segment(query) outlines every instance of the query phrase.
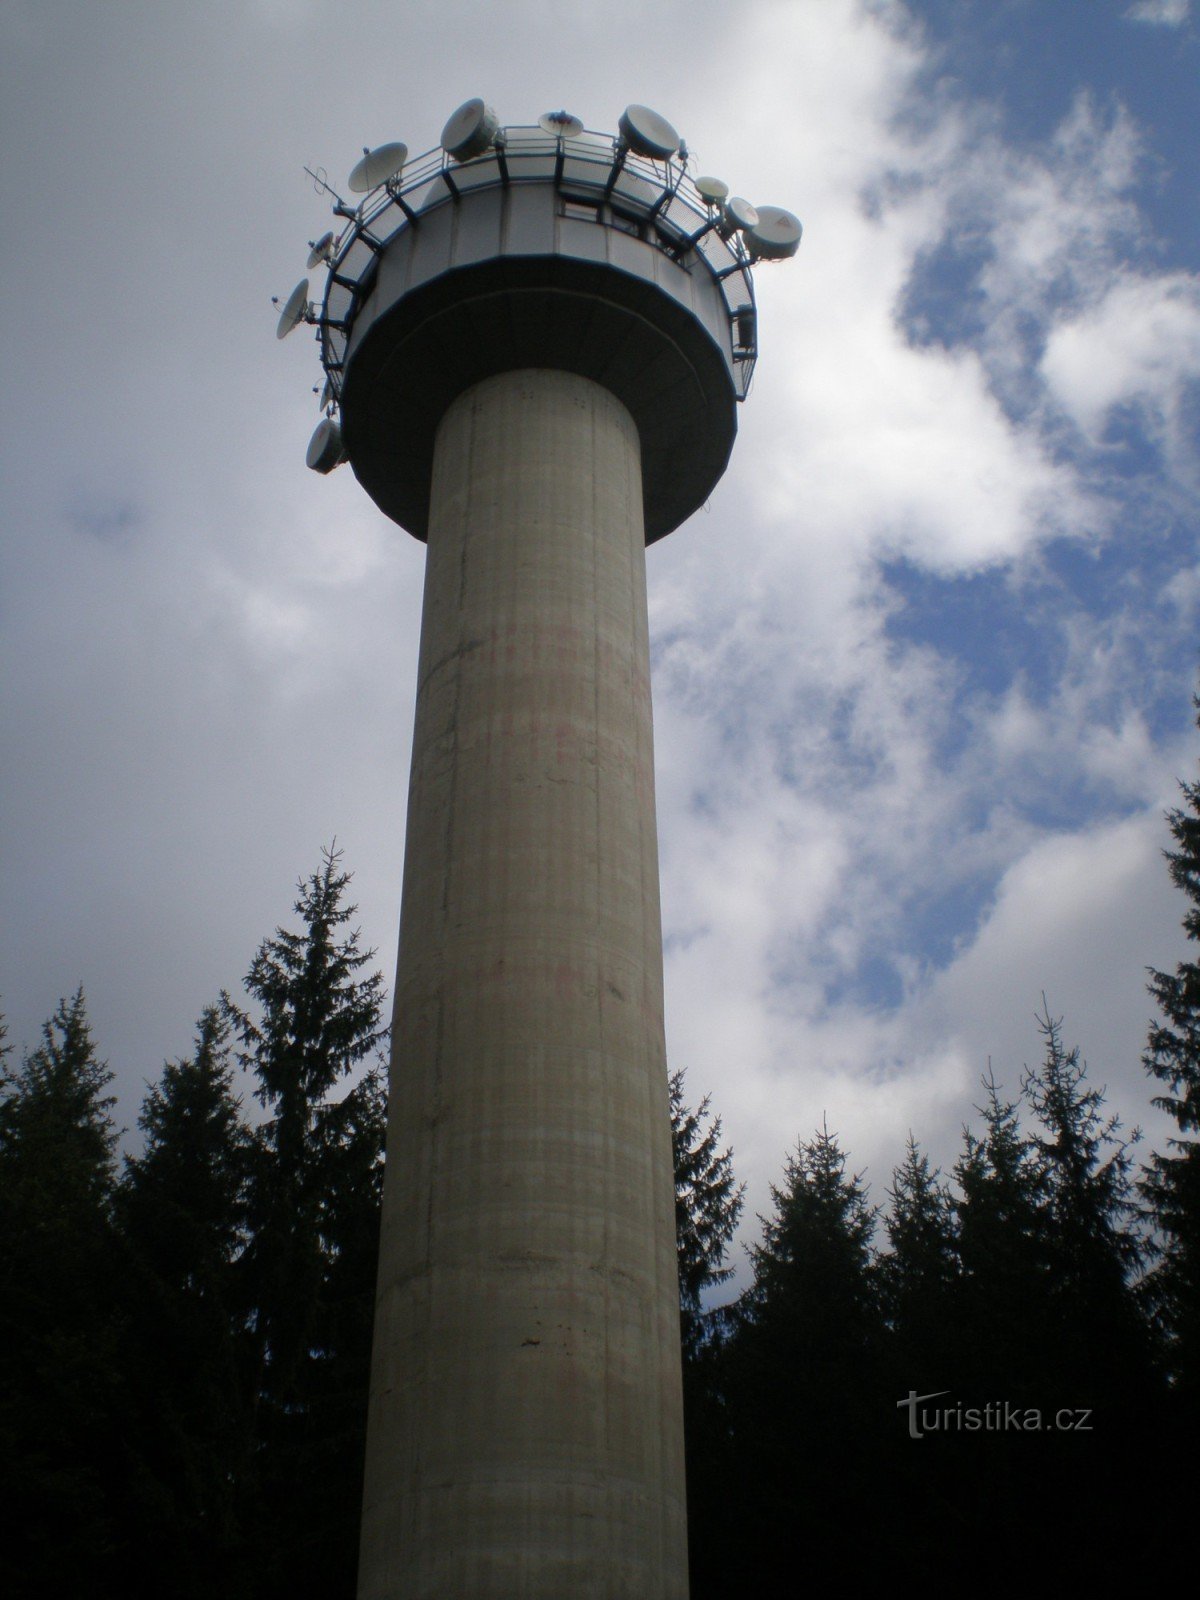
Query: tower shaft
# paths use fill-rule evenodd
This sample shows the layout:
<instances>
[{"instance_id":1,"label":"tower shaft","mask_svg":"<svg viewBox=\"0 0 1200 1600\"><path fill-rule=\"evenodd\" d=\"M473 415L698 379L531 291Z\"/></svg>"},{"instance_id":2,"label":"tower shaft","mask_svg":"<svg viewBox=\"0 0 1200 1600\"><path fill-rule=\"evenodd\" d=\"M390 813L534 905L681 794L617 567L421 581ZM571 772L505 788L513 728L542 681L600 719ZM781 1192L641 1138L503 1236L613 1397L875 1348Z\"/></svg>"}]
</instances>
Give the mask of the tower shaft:
<instances>
[{"instance_id":1,"label":"tower shaft","mask_svg":"<svg viewBox=\"0 0 1200 1600\"><path fill-rule=\"evenodd\" d=\"M452 402L436 431L395 1007L390 1109L360 1577L360 1598L683 1600L687 1590L674 1210L663 1022L662 973L639 430L610 390L567 370L525 369L485 378Z\"/></svg>"}]
</instances>

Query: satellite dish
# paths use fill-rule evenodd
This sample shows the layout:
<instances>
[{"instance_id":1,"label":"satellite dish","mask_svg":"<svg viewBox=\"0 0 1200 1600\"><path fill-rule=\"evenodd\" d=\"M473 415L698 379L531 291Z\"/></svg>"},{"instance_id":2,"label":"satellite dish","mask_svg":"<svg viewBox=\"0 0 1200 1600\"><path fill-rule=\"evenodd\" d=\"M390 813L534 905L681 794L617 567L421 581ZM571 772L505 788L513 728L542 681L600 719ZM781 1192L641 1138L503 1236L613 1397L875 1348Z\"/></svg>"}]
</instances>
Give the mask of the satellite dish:
<instances>
[{"instance_id":1,"label":"satellite dish","mask_svg":"<svg viewBox=\"0 0 1200 1600\"><path fill-rule=\"evenodd\" d=\"M635 104L627 107L619 120L620 131L628 146L639 154L656 159L667 159L678 149L680 142L678 134L669 122L648 107Z\"/></svg>"},{"instance_id":2,"label":"satellite dish","mask_svg":"<svg viewBox=\"0 0 1200 1600\"><path fill-rule=\"evenodd\" d=\"M407 146L399 142L392 142L364 152L363 156L351 171L348 181L348 188L355 193L365 193L396 177L402 169L408 154Z\"/></svg>"},{"instance_id":3,"label":"satellite dish","mask_svg":"<svg viewBox=\"0 0 1200 1600\"><path fill-rule=\"evenodd\" d=\"M282 308L277 326L277 338L282 339L288 335L300 321L305 319L308 303L309 280L305 277L296 285Z\"/></svg>"},{"instance_id":4,"label":"satellite dish","mask_svg":"<svg viewBox=\"0 0 1200 1600\"><path fill-rule=\"evenodd\" d=\"M759 212L749 201L737 196L732 196L725 201L723 207L723 217L730 231L752 229L759 221Z\"/></svg>"},{"instance_id":5,"label":"satellite dish","mask_svg":"<svg viewBox=\"0 0 1200 1600\"><path fill-rule=\"evenodd\" d=\"M311 270L331 259L334 253L335 234L330 231L322 235L320 239L310 242L310 252L307 262L307 267Z\"/></svg>"},{"instance_id":6,"label":"satellite dish","mask_svg":"<svg viewBox=\"0 0 1200 1600\"><path fill-rule=\"evenodd\" d=\"M792 213L777 207L765 206L758 209L758 221L747 229L747 243L753 255L766 260L790 258L796 254L802 235L802 224Z\"/></svg>"},{"instance_id":7,"label":"satellite dish","mask_svg":"<svg viewBox=\"0 0 1200 1600\"><path fill-rule=\"evenodd\" d=\"M483 153L493 142L499 127L497 114L479 98L474 98L461 105L448 120L442 132L441 146L451 158L461 162Z\"/></svg>"},{"instance_id":8,"label":"satellite dish","mask_svg":"<svg viewBox=\"0 0 1200 1600\"><path fill-rule=\"evenodd\" d=\"M306 454L306 463L312 470L325 474L331 472L346 459L340 425L332 418L323 418L312 435Z\"/></svg>"},{"instance_id":9,"label":"satellite dish","mask_svg":"<svg viewBox=\"0 0 1200 1600\"><path fill-rule=\"evenodd\" d=\"M582 120L563 110L542 114L538 120L539 126L543 131L556 137L571 138L578 136L583 130Z\"/></svg>"},{"instance_id":10,"label":"satellite dish","mask_svg":"<svg viewBox=\"0 0 1200 1600\"><path fill-rule=\"evenodd\" d=\"M700 176L695 179L695 187L700 196L710 205L717 205L726 200L729 194L729 187L723 180L709 176Z\"/></svg>"}]
</instances>

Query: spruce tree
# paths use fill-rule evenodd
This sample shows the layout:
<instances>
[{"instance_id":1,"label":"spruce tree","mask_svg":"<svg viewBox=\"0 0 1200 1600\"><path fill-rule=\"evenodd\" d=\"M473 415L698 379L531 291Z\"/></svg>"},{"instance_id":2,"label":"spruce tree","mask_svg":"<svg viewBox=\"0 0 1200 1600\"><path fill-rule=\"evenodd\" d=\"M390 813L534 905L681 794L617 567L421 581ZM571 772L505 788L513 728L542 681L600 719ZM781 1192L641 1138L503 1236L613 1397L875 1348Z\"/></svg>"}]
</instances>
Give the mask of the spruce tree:
<instances>
[{"instance_id":1,"label":"spruce tree","mask_svg":"<svg viewBox=\"0 0 1200 1600\"><path fill-rule=\"evenodd\" d=\"M744 1185L735 1182L731 1148L721 1149L721 1119L709 1117L710 1097L705 1096L694 1112L684 1102L684 1073L682 1068L671 1075L669 1082L674 1167L676 1231L679 1271L682 1341L685 1359L695 1355L705 1338L708 1324L702 1303L706 1290L728 1281L734 1269L723 1265L727 1248L732 1240L744 1205Z\"/></svg>"},{"instance_id":2,"label":"spruce tree","mask_svg":"<svg viewBox=\"0 0 1200 1600\"><path fill-rule=\"evenodd\" d=\"M1134 1225L1137 1215L1132 1176L1131 1142L1119 1139L1120 1122L1116 1116L1104 1117L1104 1093L1090 1083L1078 1047L1064 1047L1060 1019L1052 1019L1045 998L1036 1024L1044 1039L1044 1055L1037 1069L1025 1069L1021 1092L1038 1125L1032 1139L1041 1161L1046 1196L1044 1212L1051 1273L1051 1303L1062 1368L1082 1401L1093 1384L1111 1400L1121 1391L1132 1392L1149 1381L1150 1349L1132 1285L1144 1257L1142 1243Z\"/></svg>"},{"instance_id":3,"label":"spruce tree","mask_svg":"<svg viewBox=\"0 0 1200 1600\"><path fill-rule=\"evenodd\" d=\"M104 1094L114 1075L96 1055L82 985L70 1000L61 999L52 1017L43 1025L41 1045L25 1056L21 1071L14 1075L6 1065L0 1065L0 1157L10 1181L43 1182L91 1207L105 1204L115 1176L116 1131L109 1116L116 1097Z\"/></svg>"},{"instance_id":4,"label":"spruce tree","mask_svg":"<svg viewBox=\"0 0 1200 1600\"><path fill-rule=\"evenodd\" d=\"M725 1346L729 1312L703 1307L705 1291L730 1280L733 1269L722 1264L743 1208L744 1185L735 1183L730 1148L721 1148L721 1121L709 1116L710 1099L706 1096L694 1112L684 1101L684 1074L681 1068L669 1081L675 1181L676 1231L679 1271L690 1567L696 1600L706 1592L705 1580L721 1562L728 1509L731 1437L724 1390Z\"/></svg>"},{"instance_id":5,"label":"spruce tree","mask_svg":"<svg viewBox=\"0 0 1200 1600\"><path fill-rule=\"evenodd\" d=\"M1140 1457L1156 1426L1153 1369L1127 1276L1135 1267L1138 1248L1128 1233L1128 1156L1076 1051L1064 1048L1058 1023L1045 1011L1040 1024L1046 1046L1040 1066L1023 1074L1023 1104L1033 1113L1033 1132L1024 1132L1018 1104L1004 1100L989 1070L981 1138L968 1131L957 1170L961 1279L953 1325L954 1353L943 1387L950 1391L944 1404L993 1411L995 1430L955 1433L938 1441L932 1489L945 1509L948 1554L966 1561L998 1525L1020 1525L1029 1561L1044 1582L1094 1580L1118 1570L1118 1558L1097 1530L1145 1510L1127 1463ZM1052 1507L1052 1514L1030 1520L1029 1505Z\"/></svg>"},{"instance_id":6,"label":"spruce tree","mask_svg":"<svg viewBox=\"0 0 1200 1600\"><path fill-rule=\"evenodd\" d=\"M956 1204L961 1275L954 1332L959 1358L953 1381L974 1398L1004 1393L1033 1405L1042 1397L1047 1340L1051 1323L1049 1304L1052 1284L1046 1178L1038 1152L1021 1127L1018 1103L1004 1100L989 1064L983 1104L975 1108L984 1121L982 1137L964 1128L964 1148L954 1172L959 1194Z\"/></svg>"},{"instance_id":7,"label":"spruce tree","mask_svg":"<svg viewBox=\"0 0 1200 1600\"><path fill-rule=\"evenodd\" d=\"M954 1201L950 1189L919 1148L910 1131L904 1161L893 1173L885 1226L891 1250L878 1264L884 1304L895 1347L893 1360L905 1388L928 1389L944 1382L949 1369L954 1309L960 1274Z\"/></svg>"},{"instance_id":8,"label":"spruce tree","mask_svg":"<svg viewBox=\"0 0 1200 1600\"><path fill-rule=\"evenodd\" d=\"M788 1338L799 1333L814 1352L834 1354L845 1349L847 1341L859 1345L876 1320L871 1248L876 1219L860 1175L846 1177L846 1155L825 1126L809 1142L801 1142L785 1162L784 1185L770 1187L775 1213L763 1222L763 1241L750 1249L755 1278L744 1302L749 1323L762 1328L775 1324L786 1329Z\"/></svg>"},{"instance_id":9,"label":"spruce tree","mask_svg":"<svg viewBox=\"0 0 1200 1600\"><path fill-rule=\"evenodd\" d=\"M244 1241L247 1156L251 1140L233 1091L228 1024L214 1005L200 1014L192 1056L164 1064L160 1082L148 1088L138 1120L145 1139L140 1155L125 1157L125 1177L118 1196L124 1231L161 1284L199 1299L223 1294L228 1270Z\"/></svg>"},{"instance_id":10,"label":"spruce tree","mask_svg":"<svg viewBox=\"0 0 1200 1600\"><path fill-rule=\"evenodd\" d=\"M214 1006L201 1013L192 1057L166 1063L159 1083L149 1087L138 1122L146 1139L140 1156L129 1156L116 1203L132 1297L127 1345L133 1406L128 1425L139 1450L143 1497L155 1505L139 1541L139 1565L161 1591L185 1596L242 1593L243 1554L233 1487L247 1471L250 1345L236 1308L236 1262L245 1244L248 1162L251 1140L232 1089L228 1025Z\"/></svg>"},{"instance_id":11,"label":"spruce tree","mask_svg":"<svg viewBox=\"0 0 1200 1600\"><path fill-rule=\"evenodd\" d=\"M1085 1546L1099 1516L1109 1522L1124 1517L1135 1523L1152 1517L1155 1509L1144 1478L1126 1473L1126 1462L1145 1459L1161 1447L1162 1415L1155 1353L1135 1285L1145 1251L1138 1231L1129 1144L1119 1138L1119 1119L1105 1115L1103 1092L1090 1084L1078 1047L1064 1047L1060 1019L1052 1019L1044 997L1038 1027L1045 1041L1042 1061L1023 1075L1023 1095L1036 1120L1034 1140L1044 1171L1046 1235L1051 1272L1045 1357L1048 1405L1088 1411L1088 1432L1051 1438L1027 1483L1041 1478L1047 1492L1054 1490L1059 1508L1058 1547L1065 1568L1070 1566L1072 1549Z\"/></svg>"},{"instance_id":12,"label":"spruce tree","mask_svg":"<svg viewBox=\"0 0 1200 1600\"><path fill-rule=\"evenodd\" d=\"M321 1544L309 1563L309 1572L321 1575L321 1596L336 1594L348 1579L347 1596L352 1595L358 1553L366 1418L378 1261L386 1119L386 1095L382 1072L372 1065L341 1100L326 1107L322 1117L323 1170L320 1233L324 1263L318 1331L320 1355L310 1366L308 1390L309 1426L299 1468L313 1486L322 1530Z\"/></svg>"},{"instance_id":13,"label":"spruce tree","mask_svg":"<svg viewBox=\"0 0 1200 1600\"><path fill-rule=\"evenodd\" d=\"M1200 1130L1200 962L1182 960L1171 974L1150 968L1149 989L1162 1016L1149 1027L1143 1067L1163 1087L1153 1104L1173 1117L1178 1133L1165 1152L1154 1153L1139 1186L1161 1234L1161 1255L1149 1282L1150 1296L1168 1339L1168 1361L1176 1389L1194 1417L1200 1409L1200 1141L1195 1136ZM1167 820L1178 849L1164 853L1172 880L1190 902L1181 922L1189 941L1200 942L1200 783L1180 783L1185 805L1168 812Z\"/></svg>"},{"instance_id":14,"label":"spruce tree","mask_svg":"<svg viewBox=\"0 0 1200 1600\"><path fill-rule=\"evenodd\" d=\"M254 1387L254 1437L258 1440L261 1594L292 1593L297 1584L331 1595L353 1593L372 1310L364 1263L377 1225L383 1130L380 1086L372 1074L347 1094L343 1082L374 1053L382 1036L383 975L366 971L375 954L360 948L358 931L345 931L357 908L343 902L350 875L340 870L340 851L324 850L321 869L298 885L299 930L279 929L261 944L244 981L254 1012L222 995L222 1009L240 1041L240 1061L257 1079L255 1092L268 1114L254 1141L248 1190L248 1242L240 1262L246 1314L257 1354ZM334 1482L330 1461L354 1479L349 1485Z\"/></svg>"},{"instance_id":15,"label":"spruce tree","mask_svg":"<svg viewBox=\"0 0 1200 1600\"><path fill-rule=\"evenodd\" d=\"M97 1055L81 987L70 1000L63 999L42 1029L42 1041L15 1072L4 1062L0 1084L0 1371L0 1496L9 1530L4 1548L7 1585L12 1593L110 1593L126 1525L122 1489L128 1480L128 1462L120 1422L124 1408L121 1375L120 1263L111 1221L116 1132L111 1120L110 1069Z\"/></svg>"},{"instance_id":16,"label":"spruce tree","mask_svg":"<svg viewBox=\"0 0 1200 1600\"><path fill-rule=\"evenodd\" d=\"M981 1134L964 1128L963 1151L954 1169L960 1275L948 1322L944 1373L929 1389L946 1391L943 1402L977 1409L1012 1404L1024 1411L1072 1403L1055 1384L1058 1371L1051 1304L1053 1285L1047 1181L1038 1150L1021 1125L1019 1103L1004 1099L989 1062L983 1102L975 1108L983 1122ZM923 1458L926 1490L939 1509L946 1555L964 1561L995 1525L1008 1526L1022 1518L1022 1494L1036 1482L1038 1495L1048 1492L1045 1463L1030 1463L1031 1444L1018 1432L964 1434L946 1431Z\"/></svg>"},{"instance_id":17,"label":"spruce tree","mask_svg":"<svg viewBox=\"0 0 1200 1600\"><path fill-rule=\"evenodd\" d=\"M895 1396L883 1366L883 1325L872 1249L875 1215L860 1177L847 1175L845 1155L836 1138L824 1128L786 1160L783 1183L772 1187L773 1214L763 1221L762 1241L751 1249L754 1280L741 1301L741 1320L728 1351L728 1389L732 1442L729 1498L736 1538L727 1546L715 1591L768 1593L794 1579L798 1549L803 1548L806 1577L875 1582L882 1544L863 1538L863 1507L876 1499L887 1435L893 1429Z\"/></svg>"}]
</instances>

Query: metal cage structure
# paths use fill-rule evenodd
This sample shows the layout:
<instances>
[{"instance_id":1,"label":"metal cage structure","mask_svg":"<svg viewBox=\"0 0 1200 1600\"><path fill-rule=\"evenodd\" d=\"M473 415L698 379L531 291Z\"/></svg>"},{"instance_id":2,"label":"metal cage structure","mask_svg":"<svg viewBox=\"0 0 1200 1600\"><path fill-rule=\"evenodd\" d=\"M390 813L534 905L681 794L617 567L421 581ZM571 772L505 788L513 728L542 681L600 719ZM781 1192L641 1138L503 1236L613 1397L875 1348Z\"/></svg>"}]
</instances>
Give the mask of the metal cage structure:
<instances>
[{"instance_id":1,"label":"metal cage structure","mask_svg":"<svg viewBox=\"0 0 1200 1600\"><path fill-rule=\"evenodd\" d=\"M410 161L402 143L365 151L349 185L364 198L352 207L319 173L310 173L344 226L314 242L308 264L328 269L320 306L309 304L307 279L297 286L280 317L280 337L300 321L314 324L325 378L320 394L326 418L310 449L309 464L324 473L346 459L381 510L420 539L427 536L429 476L437 424L457 395L485 377L524 366L570 371L604 385L632 412L642 442L647 542L669 533L705 502L727 465L736 431L736 405L748 397L758 354L758 323L752 267L794 253L802 230L790 212L750 206L718 180L693 174L688 152L669 124L644 107L627 107L617 136L591 131L566 112L547 113L537 124L503 127L480 99L455 112L438 147Z\"/></svg>"},{"instance_id":2,"label":"metal cage structure","mask_svg":"<svg viewBox=\"0 0 1200 1600\"><path fill-rule=\"evenodd\" d=\"M753 259L741 231L724 229L721 206L701 195L685 161L657 160L633 151L617 137L585 129L572 136L552 134L537 125L502 128L486 152L459 162L440 146L405 164L403 176L380 182L354 210L336 196L335 212L347 220L332 246L318 326L321 359L335 403L340 398L348 351L357 316L373 286L380 257L405 228L418 228L441 207L459 204L464 196L488 189L553 184L564 217L598 223L647 241L687 271L705 271L719 284L726 309L737 400L748 398L757 354Z\"/></svg>"}]
</instances>

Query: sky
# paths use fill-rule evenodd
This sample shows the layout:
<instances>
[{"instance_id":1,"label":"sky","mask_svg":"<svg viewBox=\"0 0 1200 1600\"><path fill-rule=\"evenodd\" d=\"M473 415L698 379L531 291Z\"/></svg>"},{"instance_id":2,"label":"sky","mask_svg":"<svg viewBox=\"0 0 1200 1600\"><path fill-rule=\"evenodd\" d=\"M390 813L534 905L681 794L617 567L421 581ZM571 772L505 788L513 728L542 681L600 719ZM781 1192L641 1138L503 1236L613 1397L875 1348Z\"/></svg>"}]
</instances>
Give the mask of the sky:
<instances>
[{"instance_id":1,"label":"sky","mask_svg":"<svg viewBox=\"0 0 1200 1600\"><path fill-rule=\"evenodd\" d=\"M1164 1137L1139 1060L1151 1016L1145 971L1184 959L1183 901L1166 876L1164 815L1200 754L1191 701L1200 665L1200 141L1200 9L1183 0L660 0L659 5L386 5L373 0L219 0L186 9L134 0L7 0L0 17L5 369L0 537L0 1000L19 1051L81 981L131 1141L145 1084L189 1048L200 1009L241 982L260 940L291 918L296 884L335 837L353 881L362 938L390 979L396 942L424 547L382 517L346 469L321 479L304 466L322 372L306 329L278 344L271 296L289 292L330 215L304 164L341 183L363 148L395 139L427 151L455 106L479 94L511 125L561 107L610 132L627 103L650 104L672 121L703 170L804 220L800 254L758 270L760 359L729 470L704 510L648 552L669 1061L720 1116L747 1191L746 1241L794 1144L827 1121L880 1204L909 1132L949 1169L989 1066L1010 1094L1039 1055L1042 995L1126 1125Z\"/></svg>"}]
</instances>

